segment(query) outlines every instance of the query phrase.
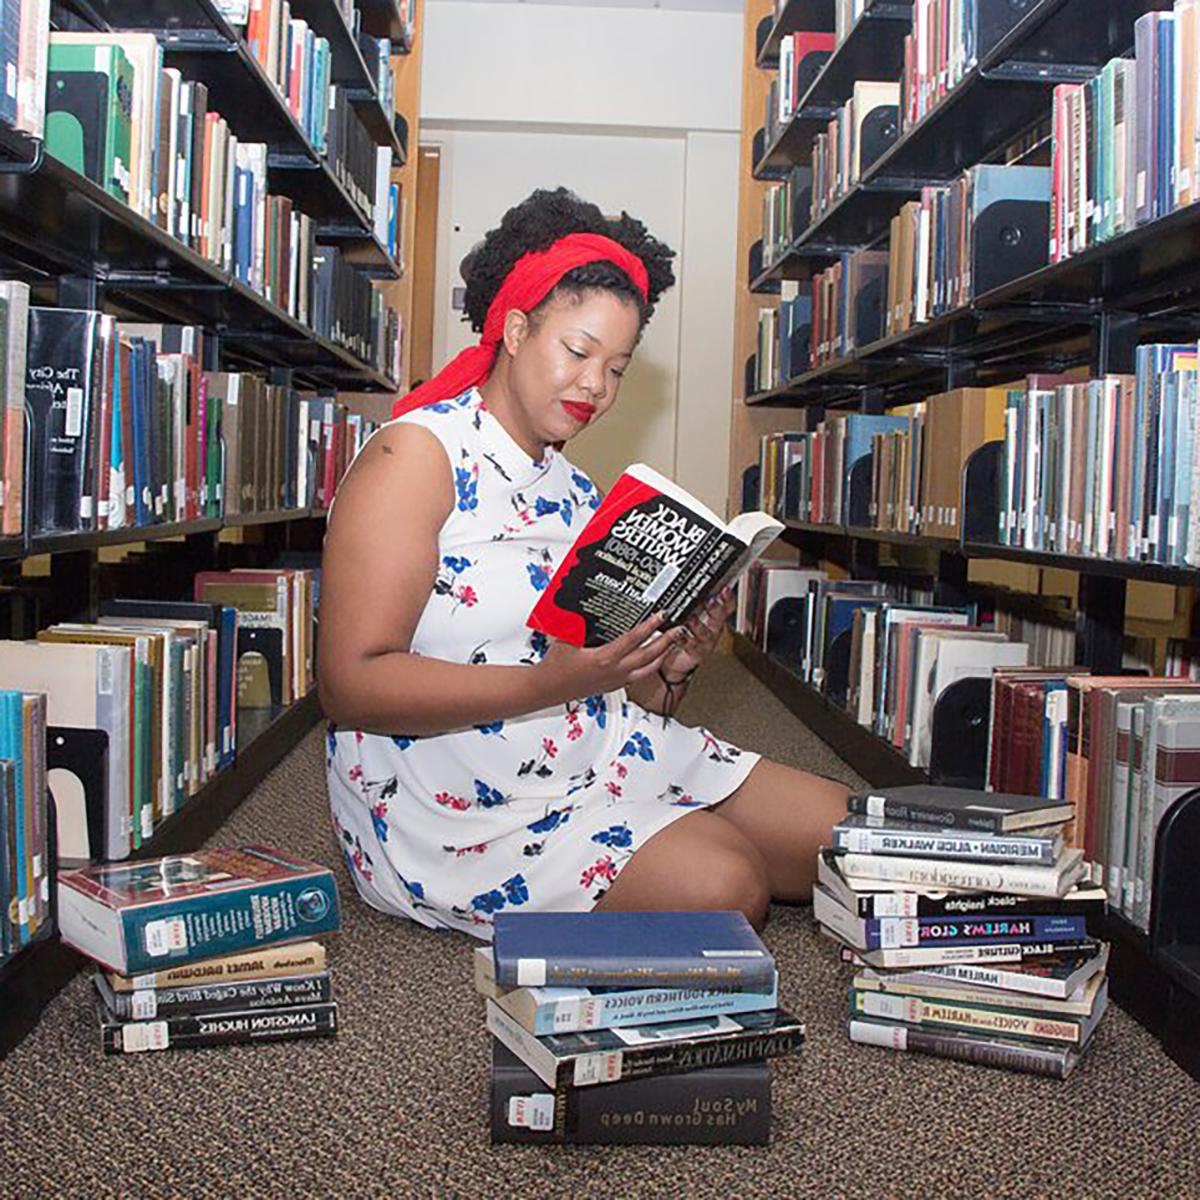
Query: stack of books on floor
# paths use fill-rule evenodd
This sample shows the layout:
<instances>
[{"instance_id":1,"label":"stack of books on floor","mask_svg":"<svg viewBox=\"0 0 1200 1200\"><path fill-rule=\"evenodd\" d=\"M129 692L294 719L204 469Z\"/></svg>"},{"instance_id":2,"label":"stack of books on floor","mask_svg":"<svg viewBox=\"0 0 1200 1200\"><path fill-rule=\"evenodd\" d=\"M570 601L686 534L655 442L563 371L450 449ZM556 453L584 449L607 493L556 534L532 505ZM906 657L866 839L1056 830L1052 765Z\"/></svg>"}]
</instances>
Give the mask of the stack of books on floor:
<instances>
[{"instance_id":1,"label":"stack of books on floor","mask_svg":"<svg viewBox=\"0 0 1200 1200\"><path fill-rule=\"evenodd\" d=\"M494 945L475 950L475 987L486 999L487 1027L491 1035L491 1141L516 1143L765 1144L770 1135L771 1087L767 1060L795 1051L804 1040L804 1024L778 1006L778 977L774 961L741 912L665 912L559 913L497 913Z\"/></svg>"},{"instance_id":2,"label":"stack of books on floor","mask_svg":"<svg viewBox=\"0 0 1200 1200\"><path fill-rule=\"evenodd\" d=\"M843 959L858 968L850 989L850 1038L854 1042L1064 1078L1078 1065L1106 1008L1107 946L1089 935L1103 915L1106 893L1086 880L1082 851L1062 845L1073 806L1060 801L921 785L851 796L848 816L833 829L832 845L820 855L813 911L823 930L840 944Z\"/></svg>"},{"instance_id":3,"label":"stack of books on floor","mask_svg":"<svg viewBox=\"0 0 1200 1200\"><path fill-rule=\"evenodd\" d=\"M61 873L58 888L58 921L63 941L95 959L104 969L95 975L102 1049L109 1054L278 1041L334 1036L337 1029L337 1005L333 998L324 945L311 939L338 929L339 913L334 875L323 866L259 846L237 849L216 849L125 864L92 866Z\"/></svg>"}]
</instances>

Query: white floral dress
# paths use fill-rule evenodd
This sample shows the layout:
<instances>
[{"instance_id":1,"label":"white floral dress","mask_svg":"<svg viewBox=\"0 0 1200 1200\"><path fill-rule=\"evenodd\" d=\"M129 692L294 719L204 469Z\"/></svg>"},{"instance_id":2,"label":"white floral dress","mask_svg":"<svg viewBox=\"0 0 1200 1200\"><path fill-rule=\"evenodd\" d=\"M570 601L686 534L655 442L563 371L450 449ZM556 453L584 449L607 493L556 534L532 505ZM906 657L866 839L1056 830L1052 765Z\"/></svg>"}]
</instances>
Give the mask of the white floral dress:
<instances>
[{"instance_id":1,"label":"white floral dress","mask_svg":"<svg viewBox=\"0 0 1200 1200\"><path fill-rule=\"evenodd\" d=\"M692 808L717 804L740 786L758 760L708 733L648 713L618 691L557 705L517 719L487 723L434 736L392 737L330 726L327 747L328 783L334 824L359 894L373 907L437 928L461 929L488 940L495 911L522 906L544 910L590 910L641 844ZM412 639L412 652L459 663L536 665L548 650L545 636L526 627L528 613L600 499L589 477L552 449L537 463L517 445L472 389L456 400L432 405L398 419L428 428L445 447L454 475L456 505L440 532L438 578Z\"/></svg>"}]
</instances>

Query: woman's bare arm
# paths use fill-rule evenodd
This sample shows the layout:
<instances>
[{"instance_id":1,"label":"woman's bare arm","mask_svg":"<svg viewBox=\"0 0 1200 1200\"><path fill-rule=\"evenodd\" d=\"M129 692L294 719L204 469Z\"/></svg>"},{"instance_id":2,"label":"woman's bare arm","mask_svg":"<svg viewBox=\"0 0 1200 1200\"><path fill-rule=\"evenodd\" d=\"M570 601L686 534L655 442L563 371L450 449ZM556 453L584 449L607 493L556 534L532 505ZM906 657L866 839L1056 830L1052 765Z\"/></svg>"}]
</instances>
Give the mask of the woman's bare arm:
<instances>
[{"instance_id":1,"label":"woman's bare arm","mask_svg":"<svg viewBox=\"0 0 1200 1200\"><path fill-rule=\"evenodd\" d=\"M675 645L671 636L646 641L655 630L649 623L605 647L582 651L556 643L538 666L466 665L411 654L411 640L434 585L438 564L438 536L455 503L445 449L426 428L398 423L376 433L341 484L328 528L323 559L318 677L322 708L335 723L386 734L433 734L530 713L553 704L612 689L649 677Z\"/></svg>"}]
</instances>

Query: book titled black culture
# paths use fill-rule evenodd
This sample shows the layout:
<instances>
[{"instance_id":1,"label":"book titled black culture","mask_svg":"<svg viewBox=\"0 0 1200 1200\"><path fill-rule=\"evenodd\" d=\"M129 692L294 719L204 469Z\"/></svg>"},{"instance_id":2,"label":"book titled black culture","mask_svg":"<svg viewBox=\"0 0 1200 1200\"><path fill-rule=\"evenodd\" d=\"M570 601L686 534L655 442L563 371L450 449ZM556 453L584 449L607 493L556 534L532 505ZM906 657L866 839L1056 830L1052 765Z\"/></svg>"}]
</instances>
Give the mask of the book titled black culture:
<instances>
[{"instance_id":1,"label":"book titled black culture","mask_svg":"<svg viewBox=\"0 0 1200 1200\"><path fill-rule=\"evenodd\" d=\"M684 622L710 597L741 574L784 529L781 523L761 512L743 513L727 523L680 487L640 462L625 470L570 549L528 618L529 627L575 646L597 646L614 640L657 612L664 612L667 626Z\"/></svg>"}]
</instances>

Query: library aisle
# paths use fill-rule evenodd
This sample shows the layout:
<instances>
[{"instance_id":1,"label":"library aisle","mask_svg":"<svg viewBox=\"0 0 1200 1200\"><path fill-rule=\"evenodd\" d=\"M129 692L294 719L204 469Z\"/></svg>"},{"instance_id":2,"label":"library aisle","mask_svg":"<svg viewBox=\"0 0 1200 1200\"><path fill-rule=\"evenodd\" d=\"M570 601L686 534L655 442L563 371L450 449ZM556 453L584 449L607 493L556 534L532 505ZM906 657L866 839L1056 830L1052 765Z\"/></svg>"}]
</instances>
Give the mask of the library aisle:
<instances>
[{"instance_id":1,"label":"library aisle","mask_svg":"<svg viewBox=\"0 0 1200 1200\"><path fill-rule=\"evenodd\" d=\"M344 1019L336 1041L231 1048L220 1055L218 1072L210 1053L105 1058L98 1052L89 981L79 976L0 1071L0 1146L38 1146L38 1152L16 1156L0 1179L0 1196L104 1194L118 1179L125 1194L199 1197L376 1194L483 1196L635 1195L645 1197L894 1195L1073 1196L1109 1194L1111 1179L1142 1180L1145 1196L1192 1196L1200 1171L1200 1091L1133 1019L1116 1009L1102 1023L1087 1068L1065 1082L976 1070L929 1057L871 1054L850 1054L844 1038L844 979L806 909L775 908L763 938L778 960L785 1001L808 1021L804 1053L776 1065L773 1143L762 1148L606 1147L494 1150L479 1133L487 1089L487 1039L480 1037L468 939L385 917L353 901L352 885L339 869L344 928L329 944ZM735 659L719 655L707 665L683 716L789 762L856 784L855 773L801 726ZM225 845L269 838L301 855L329 858L321 731L315 729L254 792L218 835Z\"/></svg>"}]
</instances>

